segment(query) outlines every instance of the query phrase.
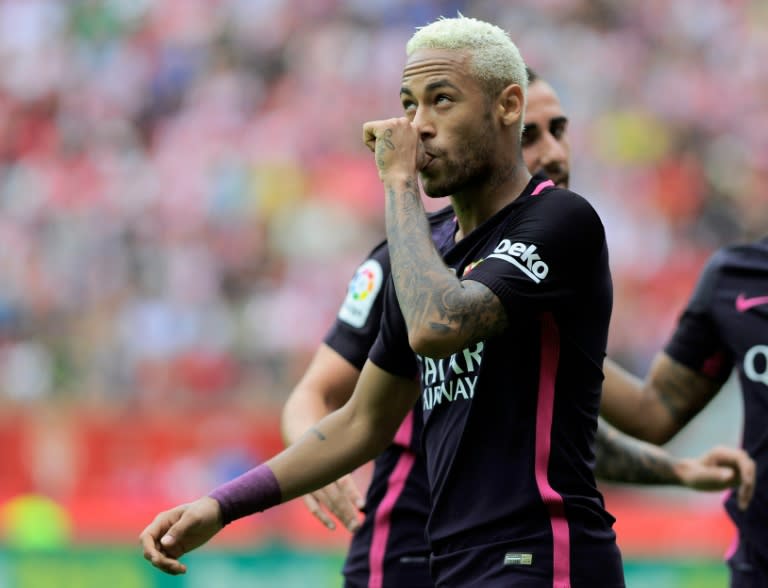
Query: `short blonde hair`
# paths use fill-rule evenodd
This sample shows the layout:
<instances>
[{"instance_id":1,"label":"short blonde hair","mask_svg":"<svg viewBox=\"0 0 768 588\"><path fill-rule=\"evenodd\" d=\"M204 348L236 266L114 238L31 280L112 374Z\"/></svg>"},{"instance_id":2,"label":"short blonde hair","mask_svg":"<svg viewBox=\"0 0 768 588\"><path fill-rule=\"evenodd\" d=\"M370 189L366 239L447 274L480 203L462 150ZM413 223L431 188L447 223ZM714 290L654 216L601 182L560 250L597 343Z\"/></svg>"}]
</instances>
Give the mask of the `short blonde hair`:
<instances>
[{"instance_id":1,"label":"short blonde hair","mask_svg":"<svg viewBox=\"0 0 768 588\"><path fill-rule=\"evenodd\" d=\"M471 54L470 70L482 83L491 97L495 97L504 88L511 84L518 84L526 94L528 81L525 63L517 47L504 30L490 23L460 15L455 18L441 18L417 30L406 45L406 53L409 57L415 50L428 48L433 49L466 50Z\"/></svg>"}]
</instances>

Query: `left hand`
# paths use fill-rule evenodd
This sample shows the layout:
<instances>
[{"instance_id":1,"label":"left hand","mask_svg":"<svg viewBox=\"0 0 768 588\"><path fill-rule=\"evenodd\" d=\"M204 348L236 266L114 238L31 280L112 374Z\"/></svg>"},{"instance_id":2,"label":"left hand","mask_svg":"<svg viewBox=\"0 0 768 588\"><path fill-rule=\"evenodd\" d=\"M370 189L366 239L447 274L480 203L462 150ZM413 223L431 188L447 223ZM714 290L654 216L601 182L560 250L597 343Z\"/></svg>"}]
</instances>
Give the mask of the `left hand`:
<instances>
[{"instance_id":1,"label":"left hand","mask_svg":"<svg viewBox=\"0 0 768 588\"><path fill-rule=\"evenodd\" d=\"M676 469L681 479L681 483L693 489L716 491L738 486L737 496L739 508L745 510L748 506L754 493L755 481L755 463L745 451L740 449L719 446L714 448L697 458L682 459L678 463Z\"/></svg>"},{"instance_id":2,"label":"left hand","mask_svg":"<svg viewBox=\"0 0 768 588\"><path fill-rule=\"evenodd\" d=\"M363 127L363 139L368 148L375 153L376 164L382 181L390 174L415 175L428 161L417 127L408 118L402 117L385 120L366 122Z\"/></svg>"},{"instance_id":3,"label":"left hand","mask_svg":"<svg viewBox=\"0 0 768 588\"><path fill-rule=\"evenodd\" d=\"M222 528L220 506L216 500L206 496L188 504L184 504L158 514L140 535L140 542L143 548L144 558L151 562L153 566L171 575L185 574L188 568L178 560L182 555L204 544Z\"/></svg>"}]
</instances>

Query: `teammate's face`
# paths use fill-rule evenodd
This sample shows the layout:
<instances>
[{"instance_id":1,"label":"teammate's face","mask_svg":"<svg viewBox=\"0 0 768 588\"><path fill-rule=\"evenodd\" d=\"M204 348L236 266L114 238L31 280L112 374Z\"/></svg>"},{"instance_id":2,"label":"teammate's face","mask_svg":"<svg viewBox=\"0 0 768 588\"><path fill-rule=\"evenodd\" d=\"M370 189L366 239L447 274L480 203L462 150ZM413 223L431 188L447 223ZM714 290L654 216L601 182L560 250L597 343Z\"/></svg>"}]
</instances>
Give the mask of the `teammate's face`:
<instances>
[{"instance_id":1,"label":"teammate's face","mask_svg":"<svg viewBox=\"0 0 768 588\"><path fill-rule=\"evenodd\" d=\"M570 146L567 132L568 122L558 98L552 87L543 80L538 79L529 85L522 145L523 158L528 169L531 173L544 172L557 186L568 187L569 178Z\"/></svg>"},{"instance_id":2,"label":"teammate's face","mask_svg":"<svg viewBox=\"0 0 768 588\"><path fill-rule=\"evenodd\" d=\"M419 172L426 195L437 197L457 194L490 177L495 165L499 130L492 117L490 103L479 83L469 72L467 55L463 52L432 49L422 49L414 52L409 58L403 73L400 97L406 116L417 126L426 154L426 163Z\"/></svg>"}]
</instances>

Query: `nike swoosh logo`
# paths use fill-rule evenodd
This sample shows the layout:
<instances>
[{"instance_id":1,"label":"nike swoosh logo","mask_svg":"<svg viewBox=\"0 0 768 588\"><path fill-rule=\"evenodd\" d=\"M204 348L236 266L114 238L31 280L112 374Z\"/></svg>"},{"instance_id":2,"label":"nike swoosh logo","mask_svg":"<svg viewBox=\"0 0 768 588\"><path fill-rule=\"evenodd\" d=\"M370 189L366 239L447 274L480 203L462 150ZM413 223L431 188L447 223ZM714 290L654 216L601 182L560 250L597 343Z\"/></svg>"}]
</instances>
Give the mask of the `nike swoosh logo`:
<instances>
[{"instance_id":1,"label":"nike swoosh logo","mask_svg":"<svg viewBox=\"0 0 768 588\"><path fill-rule=\"evenodd\" d=\"M742 293L740 293L735 300L735 306L737 311L741 313L745 312L751 308L765 304L768 304L768 296L761 296L748 298Z\"/></svg>"}]
</instances>

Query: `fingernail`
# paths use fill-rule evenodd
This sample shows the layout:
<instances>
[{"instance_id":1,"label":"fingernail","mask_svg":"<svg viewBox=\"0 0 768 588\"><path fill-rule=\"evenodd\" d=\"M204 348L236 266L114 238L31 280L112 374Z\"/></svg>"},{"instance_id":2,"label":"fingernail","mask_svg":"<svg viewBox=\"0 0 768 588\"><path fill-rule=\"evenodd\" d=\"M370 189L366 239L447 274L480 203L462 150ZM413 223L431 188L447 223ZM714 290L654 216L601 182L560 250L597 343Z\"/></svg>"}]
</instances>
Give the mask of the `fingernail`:
<instances>
[{"instance_id":1,"label":"fingernail","mask_svg":"<svg viewBox=\"0 0 768 588\"><path fill-rule=\"evenodd\" d=\"M164 545L168 545L172 544L174 540L172 535L166 534L161 538L160 542Z\"/></svg>"}]
</instances>

